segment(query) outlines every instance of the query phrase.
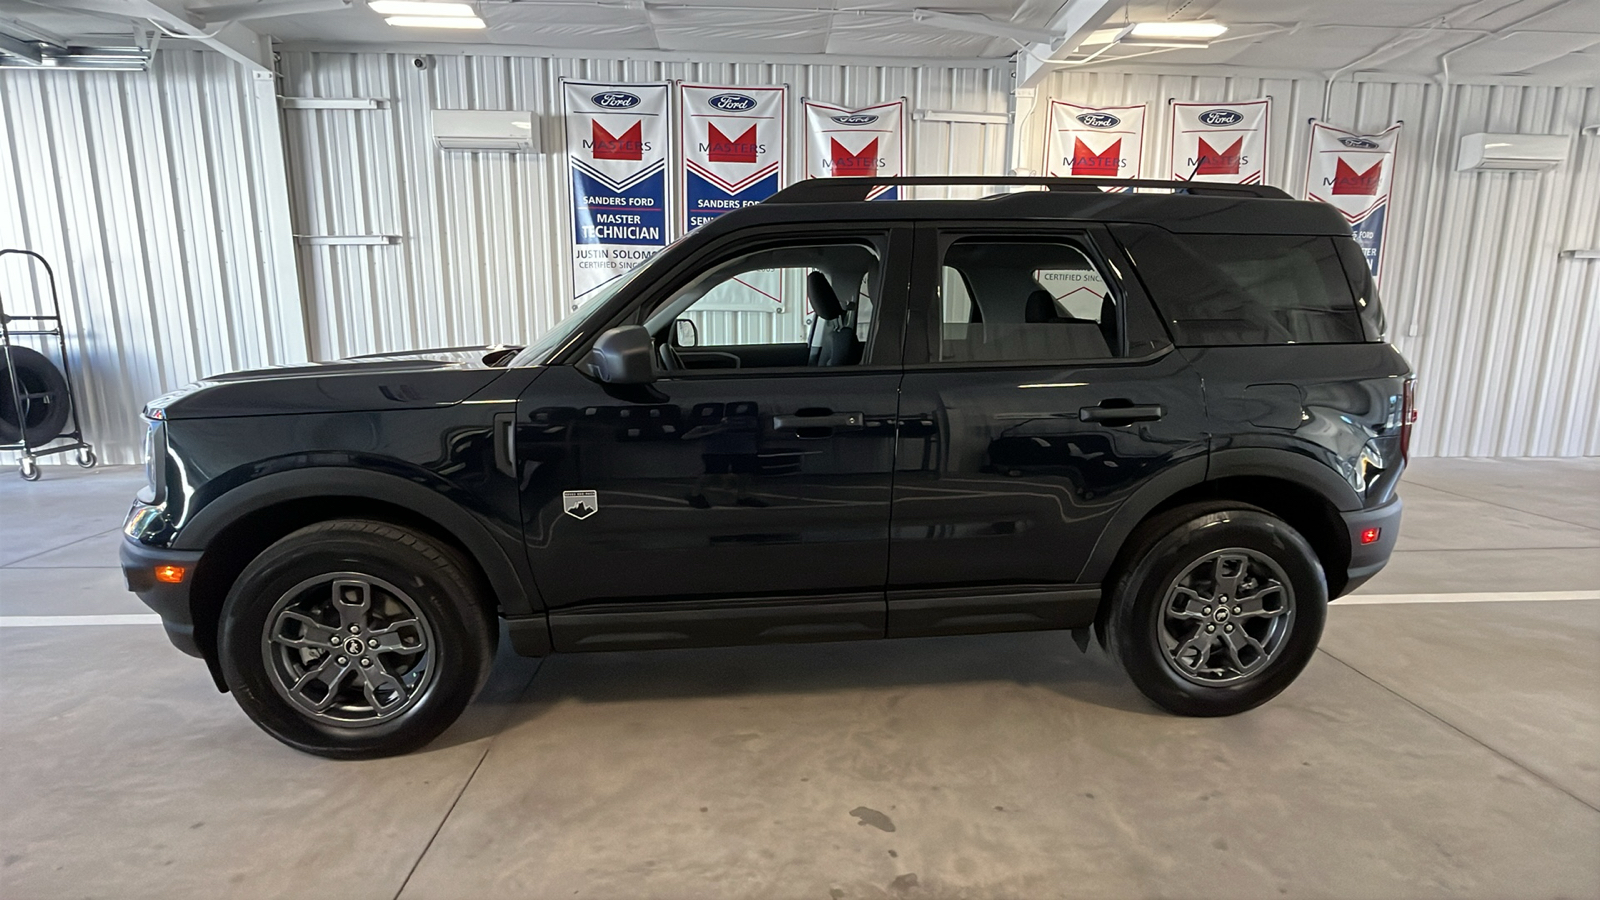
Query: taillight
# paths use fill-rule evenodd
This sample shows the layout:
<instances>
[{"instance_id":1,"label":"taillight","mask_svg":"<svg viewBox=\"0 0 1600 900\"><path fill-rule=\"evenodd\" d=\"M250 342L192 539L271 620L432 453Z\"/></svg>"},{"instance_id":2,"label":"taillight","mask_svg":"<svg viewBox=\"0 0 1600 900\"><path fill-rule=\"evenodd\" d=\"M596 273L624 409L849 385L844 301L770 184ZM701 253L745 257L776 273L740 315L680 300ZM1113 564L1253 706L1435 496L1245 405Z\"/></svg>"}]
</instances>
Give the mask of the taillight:
<instances>
[{"instance_id":1,"label":"taillight","mask_svg":"<svg viewBox=\"0 0 1600 900\"><path fill-rule=\"evenodd\" d=\"M1409 449L1415 424L1418 418L1418 413L1415 403L1415 378L1409 378L1404 381L1403 392L1403 400L1401 414L1401 452L1403 461L1409 461Z\"/></svg>"}]
</instances>

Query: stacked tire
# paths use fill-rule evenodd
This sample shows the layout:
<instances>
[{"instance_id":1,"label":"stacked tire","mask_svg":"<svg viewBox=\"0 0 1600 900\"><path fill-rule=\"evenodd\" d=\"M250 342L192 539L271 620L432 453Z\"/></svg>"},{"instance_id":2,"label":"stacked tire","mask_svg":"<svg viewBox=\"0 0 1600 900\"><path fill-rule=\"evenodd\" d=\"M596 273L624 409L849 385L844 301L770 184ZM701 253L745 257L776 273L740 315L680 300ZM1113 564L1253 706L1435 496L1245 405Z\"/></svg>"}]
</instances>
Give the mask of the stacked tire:
<instances>
[{"instance_id":1,"label":"stacked tire","mask_svg":"<svg viewBox=\"0 0 1600 900\"><path fill-rule=\"evenodd\" d=\"M60 370L45 356L29 348L16 345L0 347L0 444L17 444L22 442L24 426L26 430L26 445L31 448L44 445L58 437L68 423L71 401L66 382ZM17 384L13 385L11 372L15 372ZM16 400L19 393L22 397L20 409Z\"/></svg>"}]
</instances>

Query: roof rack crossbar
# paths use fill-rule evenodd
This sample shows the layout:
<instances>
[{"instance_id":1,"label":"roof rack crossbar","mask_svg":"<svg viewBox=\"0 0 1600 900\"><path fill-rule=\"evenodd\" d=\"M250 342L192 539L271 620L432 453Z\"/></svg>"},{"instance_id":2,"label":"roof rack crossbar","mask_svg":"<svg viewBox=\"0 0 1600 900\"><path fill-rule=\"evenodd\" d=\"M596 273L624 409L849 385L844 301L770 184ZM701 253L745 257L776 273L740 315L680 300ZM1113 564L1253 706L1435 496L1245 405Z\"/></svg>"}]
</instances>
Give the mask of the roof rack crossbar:
<instances>
[{"instance_id":1,"label":"roof rack crossbar","mask_svg":"<svg viewBox=\"0 0 1600 900\"><path fill-rule=\"evenodd\" d=\"M975 186L1008 185L1042 186L1053 192L1094 192L1103 187L1117 187L1162 189L1191 194L1228 195L1268 199L1290 199L1289 195L1275 187L1254 184L1248 185L1208 182L1083 177L1061 178L1010 176L909 176L880 178L866 177L842 177L810 179L797 182L768 197L765 203L816 203L865 201L872 189L882 186Z\"/></svg>"}]
</instances>

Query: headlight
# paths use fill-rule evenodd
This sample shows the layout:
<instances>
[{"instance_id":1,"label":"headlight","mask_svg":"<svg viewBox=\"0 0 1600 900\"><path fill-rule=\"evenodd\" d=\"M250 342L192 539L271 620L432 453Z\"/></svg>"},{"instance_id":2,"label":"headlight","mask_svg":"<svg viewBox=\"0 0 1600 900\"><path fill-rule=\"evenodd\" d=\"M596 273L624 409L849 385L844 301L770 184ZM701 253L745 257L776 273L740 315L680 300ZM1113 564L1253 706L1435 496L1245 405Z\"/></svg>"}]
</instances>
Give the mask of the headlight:
<instances>
[{"instance_id":1,"label":"headlight","mask_svg":"<svg viewBox=\"0 0 1600 900\"><path fill-rule=\"evenodd\" d=\"M147 419L147 429L143 443L143 454L147 485L140 493L140 499L147 503L159 503L163 499L165 474L165 422L155 419Z\"/></svg>"}]
</instances>

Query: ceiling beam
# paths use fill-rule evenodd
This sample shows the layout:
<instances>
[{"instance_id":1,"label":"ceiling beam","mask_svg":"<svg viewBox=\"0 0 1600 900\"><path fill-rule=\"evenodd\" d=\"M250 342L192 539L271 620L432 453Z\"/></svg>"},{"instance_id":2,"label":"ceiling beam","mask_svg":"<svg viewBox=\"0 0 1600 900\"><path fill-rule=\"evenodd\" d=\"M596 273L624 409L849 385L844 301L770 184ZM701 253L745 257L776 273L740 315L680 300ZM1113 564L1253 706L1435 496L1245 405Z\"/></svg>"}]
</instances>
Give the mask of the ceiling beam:
<instances>
[{"instance_id":1,"label":"ceiling beam","mask_svg":"<svg viewBox=\"0 0 1600 900\"><path fill-rule=\"evenodd\" d=\"M239 23L229 23L211 31L196 22L181 0L123 0L122 5L128 16L157 22L168 31L185 36L243 65L249 70L270 71L270 43Z\"/></svg>"},{"instance_id":2,"label":"ceiling beam","mask_svg":"<svg viewBox=\"0 0 1600 900\"><path fill-rule=\"evenodd\" d=\"M1048 30L1058 36L1054 40L1025 45L1017 55L1016 86L1019 90L1036 87L1051 71L1049 63L1065 61L1091 33L1097 30L1116 12L1124 6L1123 0L1067 0L1047 24Z\"/></svg>"}]
</instances>

